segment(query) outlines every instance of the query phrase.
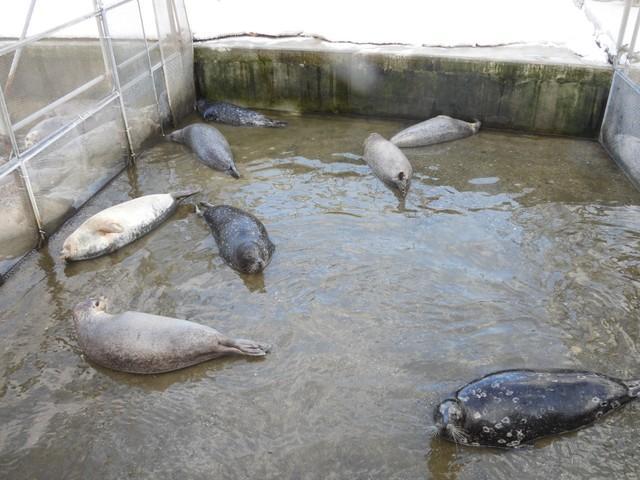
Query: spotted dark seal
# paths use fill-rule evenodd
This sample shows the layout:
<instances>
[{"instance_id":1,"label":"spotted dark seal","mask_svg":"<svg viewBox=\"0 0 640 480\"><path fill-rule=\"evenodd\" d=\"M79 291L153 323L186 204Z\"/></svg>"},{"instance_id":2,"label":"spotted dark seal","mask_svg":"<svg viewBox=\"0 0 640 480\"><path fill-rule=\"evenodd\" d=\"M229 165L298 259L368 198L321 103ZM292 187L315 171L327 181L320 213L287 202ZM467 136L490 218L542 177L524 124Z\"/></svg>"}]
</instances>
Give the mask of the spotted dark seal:
<instances>
[{"instance_id":1,"label":"spotted dark seal","mask_svg":"<svg viewBox=\"0 0 640 480\"><path fill-rule=\"evenodd\" d=\"M488 375L472 382L459 389L454 396L443 401L435 410L434 417L440 436L456 443L474 446L503 447L517 447L545 436L563 433L585 427L604 415L635 399L640 392L640 381L624 381L594 372L569 370L507 370Z\"/></svg>"},{"instance_id":2,"label":"spotted dark seal","mask_svg":"<svg viewBox=\"0 0 640 480\"><path fill-rule=\"evenodd\" d=\"M211 229L221 256L227 264L236 270L243 273L259 273L270 263L272 255L275 250L275 246L270 240L266 229L260 220L251 214L240 209L227 205L214 206L205 202L198 203L204 210L202 215Z\"/></svg>"},{"instance_id":3,"label":"spotted dark seal","mask_svg":"<svg viewBox=\"0 0 640 480\"><path fill-rule=\"evenodd\" d=\"M246 126L269 127L279 128L287 126L287 122L274 120L269 118L264 115L249 109L225 102L220 101L216 102L210 102L204 99L201 99L196 102L197 109L205 121L210 121L237 126Z\"/></svg>"}]
</instances>

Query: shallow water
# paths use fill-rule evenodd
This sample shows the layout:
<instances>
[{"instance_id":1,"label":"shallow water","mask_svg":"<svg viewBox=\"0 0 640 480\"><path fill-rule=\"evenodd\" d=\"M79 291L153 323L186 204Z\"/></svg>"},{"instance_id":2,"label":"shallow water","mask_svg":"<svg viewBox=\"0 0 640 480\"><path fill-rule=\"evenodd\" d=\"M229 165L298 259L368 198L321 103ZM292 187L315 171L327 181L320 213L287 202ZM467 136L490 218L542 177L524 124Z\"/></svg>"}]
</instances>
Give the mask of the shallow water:
<instances>
[{"instance_id":1,"label":"shallow water","mask_svg":"<svg viewBox=\"0 0 640 480\"><path fill-rule=\"evenodd\" d=\"M338 117L276 116L291 122L287 129L220 128L230 141L243 179L235 180L200 165L183 146L163 142L140 157L136 169L124 173L89 203L41 251L30 256L0 290L0 478L233 478L386 479L637 478L637 446L640 429L640 404L634 404L577 433L541 441L533 447L510 452L457 447L432 436L432 410L439 401L462 384L493 370L524 367L571 367L589 369L624 378L640 376L638 301L640 273L640 196L595 142L484 132L462 141L405 151L414 166L414 180L405 204L375 178L360 158L362 141L373 130L389 137L405 124L401 122ZM138 376L114 372L88 363L78 351L69 312L75 303L97 293L109 297L112 311L136 310L196 320L230 335L274 343L274 352L261 362L230 357L161 376ZM270 265L261 276L240 276L219 259L212 236L189 202L157 230L111 256L65 266L56 257L64 238L89 216L110 205L139 195L201 187L201 199L247 208L263 220L277 249Z\"/></svg>"}]
</instances>

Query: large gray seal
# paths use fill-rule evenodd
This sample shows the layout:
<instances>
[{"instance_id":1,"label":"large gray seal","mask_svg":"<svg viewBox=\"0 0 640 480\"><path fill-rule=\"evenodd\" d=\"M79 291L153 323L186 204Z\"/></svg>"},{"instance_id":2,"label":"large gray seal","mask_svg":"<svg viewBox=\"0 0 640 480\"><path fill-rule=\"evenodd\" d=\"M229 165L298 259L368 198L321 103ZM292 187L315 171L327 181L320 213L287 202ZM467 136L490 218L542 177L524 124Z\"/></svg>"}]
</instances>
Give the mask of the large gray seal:
<instances>
[{"instance_id":1,"label":"large gray seal","mask_svg":"<svg viewBox=\"0 0 640 480\"><path fill-rule=\"evenodd\" d=\"M286 126L288 122L274 120L269 118L262 114L246 108L222 101L210 102L205 99L201 99L196 102L196 107L204 120L237 126L246 126L269 127L277 128Z\"/></svg>"},{"instance_id":2,"label":"large gray seal","mask_svg":"<svg viewBox=\"0 0 640 480\"><path fill-rule=\"evenodd\" d=\"M400 149L377 133L373 133L368 136L364 143L364 159L377 177L388 186L395 189L404 197L408 192L413 171L412 167L408 159Z\"/></svg>"},{"instance_id":3,"label":"large gray seal","mask_svg":"<svg viewBox=\"0 0 640 480\"><path fill-rule=\"evenodd\" d=\"M240 178L240 175L235 165L232 152L228 142L222 134L213 126L200 123L195 123L184 128L173 132L166 137L171 141L183 144L189 147L197 156L201 162L213 169L224 172L235 178Z\"/></svg>"},{"instance_id":4,"label":"large gray seal","mask_svg":"<svg viewBox=\"0 0 640 480\"><path fill-rule=\"evenodd\" d=\"M204 209L203 216L210 228L216 241L221 256L227 264L236 270L243 273L259 273L270 263L275 247L269 237L266 229L260 220L253 215L240 209L227 205L221 205L215 206L205 202L200 202L199 205Z\"/></svg>"},{"instance_id":5,"label":"large gray seal","mask_svg":"<svg viewBox=\"0 0 640 480\"><path fill-rule=\"evenodd\" d=\"M436 425L441 436L456 443L474 446L503 447L516 447L546 436L575 430L588 425L604 415L637 398L640 391L640 381L624 381L594 372L561 369L551 370L509 370L497 372L473 381L459 389L452 397L445 400L437 407L434 414Z\"/></svg>"},{"instance_id":6,"label":"large gray seal","mask_svg":"<svg viewBox=\"0 0 640 480\"><path fill-rule=\"evenodd\" d=\"M389 140L398 147L415 147L426 146L446 142L463 138L470 136L478 132L481 125L480 121L471 123L449 117L445 115L440 115L409 127L399 132Z\"/></svg>"},{"instance_id":7,"label":"large gray seal","mask_svg":"<svg viewBox=\"0 0 640 480\"><path fill-rule=\"evenodd\" d=\"M263 356L271 350L269 345L249 340L229 338L212 328L190 321L138 312L128 311L113 316L106 312L106 299L102 297L81 302L73 309L73 317L79 346L86 356L95 363L108 368L131 373L146 374L156 374L180 369L226 355L233 354L252 356Z\"/></svg>"}]
</instances>

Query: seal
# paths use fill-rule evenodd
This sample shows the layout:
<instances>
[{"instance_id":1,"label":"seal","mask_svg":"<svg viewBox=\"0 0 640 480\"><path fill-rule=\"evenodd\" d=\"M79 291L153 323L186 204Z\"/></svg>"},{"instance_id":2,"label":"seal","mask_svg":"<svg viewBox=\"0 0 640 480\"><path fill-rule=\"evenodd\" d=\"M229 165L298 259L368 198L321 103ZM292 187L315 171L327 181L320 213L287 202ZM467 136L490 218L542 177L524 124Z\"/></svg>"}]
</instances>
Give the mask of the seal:
<instances>
[{"instance_id":1,"label":"seal","mask_svg":"<svg viewBox=\"0 0 640 480\"><path fill-rule=\"evenodd\" d=\"M274 120L269 118L264 115L249 109L225 102L220 101L216 102L210 102L205 99L201 99L196 102L196 108L204 120L237 126L245 126L268 127L278 128L287 126L287 122Z\"/></svg>"},{"instance_id":2,"label":"seal","mask_svg":"<svg viewBox=\"0 0 640 480\"><path fill-rule=\"evenodd\" d=\"M108 254L132 242L146 234L162 223L166 219L177 209L178 200L196 194L200 190L189 190L165 194L155 194L143 196L105 209L89 218L65 239L61 252L62 258L66 261L86 260Z\"/></svg>"},{"instance_id":3,"label":"seal","mask_svg":"<svg viewBox=\"0 0 640 480\"><path fill-rule=\"evenodd\" d=\"M24 138L24 148L29 148L36 144L49 135L67 125L74 120L74 116L54 116L43 120L30 129Z\"/></svg>"},{"instance_id":4,"label":"seal","mask_svg":"<svg viewBox=\"0 0 640 480\"><path fill-rule=\"evenodd\" d=\"M240 175L235 165L232 153L229 144L225 138L215 127L200 123L196 123L179 130L173 132L166 137L171 141L183 144L187 146L198 156L199 160L210 168L224 172L235 178L240 178Z\"/></svg>"},{"instance_id":5,"label":"seal","mask_svg":"<svg viewBox=\"0 0 640 480\"><path fill-rule=\"evenodd\" d=\"M440 115L409 127L399 132L389 140L398 147L415 147L426 146L456 140L470 136L478 132L481 125L480 121L470 123L444 115Z\"/></svg>"},{"instance_id":6,"label":"seal","mask_svg":"<svg viewBox=\"0 0 640 480\"><path fill-rule=\"evenodd\" d=\"M364 143L364 159L377 177L388 186L395 189L404 197L408 192L413 171L412 167L408 159L400 149L377 133L373 133L368 136Z\"/></svg>"},{"instance_id":7,"label":"seal","mask_svg":"<svg viewBox=\"0 0 640 480\"><path fill-rule=\"evenodd\" d=\"M107 304L106 297L80 302L73 310L73 319L79 347L89 359L99 365L115 370L140 374L157 374L184 368L226 355L233 354L261 357L270 351L270 346L266 344L244 339L231 339L210 327L186 320L132 311L128 311L115 315L106 312Z\"/></svg>"},{"instance_id":8,"label":"seal","mask_svg":"<svg viewBox=\"0 0 640 480\"><path fill-rule=\"evenodd\" d=\"M226 263L234 269L242 273L260 273L268 265L275 250L275 246L270 240L266 229L260 220L251 214L240 209L227 205L214 206L206 202L200 202L199 206L203 208L203 217L210 228L218 246L220 254Z\"/></svg>"},{"instance_id":9,"label":"seal","mask_svg":"<svg viewBox=\"0 0 640 480\"><path fill-rule=\"evenodd\" d=\"M593 372L562 369L552 370L507 370L494 373L473 381L459 389L455 395L439 404L434 413L434 418L440 435L453 442L466 445L511 448L533 442L539 438L571 431L585 427L604 415L637 398L640 391L640 380L625 381Z\"/></svg>"}]
</instances>

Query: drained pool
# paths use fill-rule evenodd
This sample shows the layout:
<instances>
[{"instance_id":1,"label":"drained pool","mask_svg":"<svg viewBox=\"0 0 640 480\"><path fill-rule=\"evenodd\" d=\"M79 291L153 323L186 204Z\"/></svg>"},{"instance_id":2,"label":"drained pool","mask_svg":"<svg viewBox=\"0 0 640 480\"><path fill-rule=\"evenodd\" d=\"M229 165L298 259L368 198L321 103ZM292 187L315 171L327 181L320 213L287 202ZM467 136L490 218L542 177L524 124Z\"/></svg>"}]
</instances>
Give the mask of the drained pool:
<instances>
[{"instance_id":1,"label":"drained pool","mask_svg":"<svg viewBox=\"0 0 640 480\"><path fill-rule=\"evenodd\" d=\"M363 139L374 130L388 137L407 124L386 120L280 115L290 123L287 129L220 128L231 144L242 179L238 181L206 168L183 146L162 142L139 157L136 168L122 174L78 213L40 252L32 254L0 290L0 478L389 479L637 478L640 405L634 403L580 432L543 440L531 448L508 451L458 447L433 437L433 406L461 384L498 369L570 367L593 370L622 378L640 377L638 302L640 274L640 195L595 142L484 132L466 140L405 151L415 170L410 192L404 203L374 177L360 157ZM69 311L78 301L99 293L109 297L112 311L135 310L195 320L231 335L271 342L275 349L265 360L226 358L164 375L140 376L114 372L88 363L79 353ZM201 199L242 207L261 218L278 248L270 265L261 276L241 276L222 262L209 230L188 201L159 229L110 256L65 266L56 258L64 238L89 216L113 204L146 194L180 190L201 187Z\"/></svg>"}]
</instances>

